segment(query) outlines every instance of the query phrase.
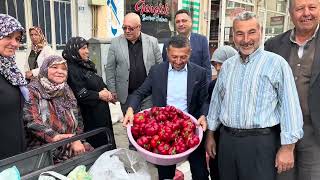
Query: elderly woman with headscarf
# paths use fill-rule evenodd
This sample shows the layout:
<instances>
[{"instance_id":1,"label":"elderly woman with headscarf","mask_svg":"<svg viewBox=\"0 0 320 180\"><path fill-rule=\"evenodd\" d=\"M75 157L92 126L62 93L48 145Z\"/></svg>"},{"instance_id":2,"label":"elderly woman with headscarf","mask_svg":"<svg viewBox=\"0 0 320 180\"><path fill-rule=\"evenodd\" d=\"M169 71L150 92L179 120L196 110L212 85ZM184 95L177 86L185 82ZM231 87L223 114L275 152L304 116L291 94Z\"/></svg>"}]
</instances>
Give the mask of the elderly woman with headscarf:
<instances>
[{"instance_id":1,"label":"elderly woman with headscarf","mask_svg":"<svg viewBox=\"0 0 320 180\"><path fill-rule=\"evenodd\" d=\"M213 54L211 59L211 63L214 67L217 72L218 75L219 73L221 68L224 61L228 59L236 54L237 54L237 52L233 47L226 45L225 45L216 49ZM213 79L209 85L208 90L209 97L208 100L210 102L213 89L215 85L216 81L216 79Z\"/></svg>"},{"instance_id":2,"label":"elderly woman with headscarf","mask_svg":"<svg viewBox=\"0 0 320 180\"><path fill-rule=\"evenodd\" d=\"M210 175L211 179L218 180L219 180L218 165L218 161L217 156L215 156L216 153L217 155L218 149L217 145L216 152L212 152L212 148L211 148L213 143L212 139L214 138L218 146L219 141L219 129L217 129L214 134L211 130L207 130L206 145L207 153L208 153L210 157L209 161ZM215 68L218 74L218 76L223 63L228 59L237 54L237 52L233 47L225 45L220 47L215 50L212 56L211 61L212 64ZM210 103L211 99L212 92L214 88L216 81L216 79L211 81L208 88L208 95L209 93L208 103ZM213 159L214 155L216 158Z\"/></svg>"},{"instance_id":3,"label":"elderly woman with headscarf","mask_svg":"<svg viewBox=\"0 0 320 180\"><path fill-rule=\"evenodd\" d=\"M25 86L27 83L19 69L17 67L15 61L15 51L19 48L22 38L24 34L24 29L18 21L14 18L8 15L0 14L0 117L1 115L0 122L1 123L0 130L0 140L1 144L0 151L0 159L6 158L19 153L25 151L24 130L22 118L22 110L24 102L23 96L28 100L28 92Z\"/></svg>"},{"instance_id":4,"label":"elderly woman with headscarf","mask_svg":"<svg viewBox=\"0 0 320 180\"><path fill-rule=\"evenodd\" d=\"M54 52L48 44L44 34L41 28L39 27L34 26L29 29L29 35L31 39L32 45L30 50L26 53L29 54L28 59L28 61L26 61L25 68L26 73L25 74L26 78L30 80L32 77L36 77L37 76L39 72L39 68L40 68L44 60L44 58L50 55L54 54Z\"/></svg>"},{"instance_id":5,"label":"elderly woman with headscarf","mask_svg":"<svg viewBox=\"0 0 320 180\"><path fill-rule=\"evenodd\" d=\"M113 96L107 89L106 85L101 77L97 75L97 71L93 62L89 58L88 42L84 38L80 37L73 37L68 41L66 46L62 54L67 61L69 69L68 83L73 91L78 101L80 107L84 122L84 130L89 131L101 127L108 127L113 133L113 130L110 112L108 102L113 100ZM98 147L107 143L107 138L106 134L100 134L96 136L87 139L90 144L94 147Z\"/></svg>"},{"instance_id":6,"label":"elderly woman with headscarf","mask_svg":"<svg viewBox=\"0 0 320 180\"><path fill-rule=\"evenodd\" d=\"M24 119L27 125L28 146L31 148L37 147L44 144L54 142L73 136L73 135L82 133L83 129L82 118L77 106L77 102L72 91L66 82L68 70L66 61L61 56L55 55L46 57L40 69L38 77L33 79L28 85L28 87L30 94L30 100L25 104L24 111ZM56 162L67 159L75 155L81 154L90 149L90 145L79 140L58 149L54 153L54 159Z\"/></svg>"}]
</instances>

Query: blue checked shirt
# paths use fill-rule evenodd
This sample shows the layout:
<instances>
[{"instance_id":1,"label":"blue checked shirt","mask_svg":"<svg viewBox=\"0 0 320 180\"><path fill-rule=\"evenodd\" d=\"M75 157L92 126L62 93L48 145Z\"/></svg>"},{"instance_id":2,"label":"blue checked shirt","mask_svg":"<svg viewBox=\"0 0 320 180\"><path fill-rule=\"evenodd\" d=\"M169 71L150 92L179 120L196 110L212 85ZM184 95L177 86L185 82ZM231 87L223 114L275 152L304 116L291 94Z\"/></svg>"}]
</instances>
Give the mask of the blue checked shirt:
<instances>
[{"instance_id":1,"label":"blue checked shirt","mask_svg":"<svg viewBox=\"0 0 320 180\"><path fill-rule=\"evenodd\" d=\"M235 128L246 129L272 127L280 123L281 131L281 144L291 144L296 142L303 137L302 125L303 127L303 120L297 92L291 69L287 62L280 56L259 48L246 59L244 63L239 54L232 57L224 62L216 84L212 94L209 110L208 117L207 117L209 129L213 131L222 123L225 126Z\"/></svg>"}]
</instances>

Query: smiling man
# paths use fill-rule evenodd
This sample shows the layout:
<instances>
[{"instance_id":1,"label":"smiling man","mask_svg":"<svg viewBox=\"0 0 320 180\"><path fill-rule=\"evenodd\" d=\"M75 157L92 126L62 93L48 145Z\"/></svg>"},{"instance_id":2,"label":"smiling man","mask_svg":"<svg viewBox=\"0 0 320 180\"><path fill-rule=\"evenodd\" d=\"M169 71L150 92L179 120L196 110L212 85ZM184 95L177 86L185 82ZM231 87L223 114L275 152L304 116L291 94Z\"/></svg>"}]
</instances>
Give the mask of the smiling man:
<instances>
[{"instance_id":1,"label":"smiling man","mask_svg":"<svg viewBox=\"0 0 320 180\"><path fill-rule=\"evenodd\" d=\"M134 13L128 13L124 18L122 29L125 32L121 35L112 39L108 53L106 69L106 83L110 91L114 94L115 101L118 100L121 104L122 113L125 113L127 108L127 97L135 91L143 82L147 76L150 68L155 64L159 64L162 60L161 53L158 44L158 40L154 37L148 35L141 32L141 21L139 15ZM147 97L141 105L141 109L145 109L152 106L150 97Z\"/></svg>"},{"instance_id":2,"label":"smiling man","mask_svg":"<svg viewBox=\"0 0 320 180\"><path fill-rule=\"evenodd\" d=\"M163 107L167 105L171 105L194 116L194 117L198 119L198 124L202 126L205 130L207 125L205 117L207 113L208 107L207 103L205 103L208 94L207 89L206 71L201 67L188 61L189 60L191 51L189 40L183 36L174 36L169 40L167 49L169 62L164 62L151 68L148 76L144 82L132 95L129 100L129 106L123 122L124 126L133 121L133 111L137 112L142 99L152 94L152 102L154 106ZM208 180L208 171L206 167L206 160L205 155L204 140L195 151L191 153L188 158L193 179L198 180ZM170 166L158 166L159 180L169 179L173 179L175 173L176 165Z\"/></svg>"},{"instance_id":3,"label":"smiling man","mask_svg":"<svg viewBox=\"0 0 320 180\"><path fill-rule=\"evenodd\" d=\"M265 51L260 47L261 39L261 27L254 13L250 12L244 12L235 17L233 24L233 32L234 42L239 53L225 61L222 67L212 94L208 116L208 126L211 131L215 131L221 123L219 151L218 156L220 180L276 180L276 169L280 172L289 170L294 164L293 152L295 144L303 135L302 124L302 113L299 105L299 101L292 72L287 62L280 55ZM215 144L213 141L211 152L215 155Z\"/></svg>"},{"instance_id":4,"label":"smiling man","mask_svg":"<svg viewBox=\"0 0 320 180\"><path fill-rule=\"evenodd\" d=\"M209 46L208 41L206 37L197 33L193 33L192 30L192 20L191 13L187 10L183 9L176 11L175 18L175 27L178 34L184 36L188 38L190 42L192 51L190 56L189 61L198 65L206 69L208 81L211 81L211 68L210 61ZM167 43L165 43L163 48L162 55L163 60L166 61L168 60L167 51Z\"/></svg>"},{"instance_id":5,"label":"smiling man","mask_svg":"<svg viewBox=\"0 0 320 180\"><path fill-rule=\"evenodd\" d=\"M289 9L291 19L295 27L292 29L286 32L268 40L265 44L265 49L278 54L287 60L291 67L295 80L303 115L304 124L303 129L305 133L304 137L298 142L295 149L296 167L287 173L283 173L279 175L279 180L305 180L320 179L320 108L319 104L320 88L320 80L319 76L320 70L320 33L319 29L320 11L320 0L290 0Z\"/></svg>"}]
</instances>

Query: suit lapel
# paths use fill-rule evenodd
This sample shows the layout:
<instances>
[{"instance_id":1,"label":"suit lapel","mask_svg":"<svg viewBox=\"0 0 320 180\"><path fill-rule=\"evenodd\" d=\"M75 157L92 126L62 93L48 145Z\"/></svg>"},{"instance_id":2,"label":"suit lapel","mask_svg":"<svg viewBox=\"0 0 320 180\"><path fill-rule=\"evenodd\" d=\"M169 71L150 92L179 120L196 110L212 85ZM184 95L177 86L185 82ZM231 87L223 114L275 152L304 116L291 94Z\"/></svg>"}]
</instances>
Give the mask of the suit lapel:
<instances>
[{"instance_id":1,"label":"suit lapel","mask_svg":"<svg viewBox=\"0 0 320 180\"><path fill-rule=\"evenodd\" d=\"M122 53L123 57L126 61L129 68L130 68L130 62L129 57L128 44L127 39L122 35L121 34L120 47L122 49Z\"/></svg>"},{"instance_id":2,"label":"suit lapel","mask_svg":"<svg viewBox=\"0 0 320 180\"><path fill-rule=\"evenodd\" d=\"M315 82L315 81L319 75L320 71L320 46L319 48L320 44L320 30L318 29L317 35L316 37L315 48L316 46L315 51L314 60L312 68L312 72L310 86L312 86Z\"/></svg>"},{"instance_id":3,"label":"suit lapel","mask_svg":"<svg viewBox=\"0 0 320 180\"><path fill-rule=\"evenodd\" d=\"M193 49L195 48L191 46L196 43L192 43L194 40L195 42L195 37L193 33L191 33L190 36L190 41L191 49ZM191 51L191 53L192 53L192 52Z\"/></svg>"},{"instance_id":4,"label":"suit lapel","mask_svg":"<svg viewBox=\"0 0 320 180\"><path fill-rule=\"evenodd\" d=\"M194 85L195 78L194 75L194 71L193 66L188 63L187 66L187 72L188 70L187 75L187 105L188 109L190 109L189 106L191 101Z\"/></svg>"},{"instance_id":5,"label":"suit lapel","mask_svg":"<svg viewBox=\"0 0 320 180\"><path fill-rule=\"evenodd\" d=\"M149 51L148 49L150 45L149 44L148 40L144 34L142 32L141 34L142 46L143 54L143 58L145 67L147 67L147 54Z\"/></svg>"}]
</instances>

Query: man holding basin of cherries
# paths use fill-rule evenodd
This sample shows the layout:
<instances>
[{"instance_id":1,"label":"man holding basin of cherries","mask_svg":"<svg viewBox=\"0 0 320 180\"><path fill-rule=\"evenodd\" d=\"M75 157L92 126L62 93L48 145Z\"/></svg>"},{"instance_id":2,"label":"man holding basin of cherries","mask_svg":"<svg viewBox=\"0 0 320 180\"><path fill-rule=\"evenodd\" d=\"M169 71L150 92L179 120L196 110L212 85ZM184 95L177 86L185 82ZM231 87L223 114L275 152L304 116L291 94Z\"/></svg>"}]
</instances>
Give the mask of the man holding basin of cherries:
<instances>
[{"instance_id":1,"label":"man holding basin of cherries","mask_svg":"<svg viewBox=\"0 0 320 180\"><path fill-rule=\"evenodd\" d=\"M182 111L187 112L197 119L197 125L200 125L205 131L207 127L207 124L205 116L207 115L208 107L206 100L208 96L206 70L198 65L189 62L191 51L190 41L185 37L180 35L174 36L169 40L167 51L169 61L152 66L147 77L143 84L129 97L129 107L124 118L123 125L125 126L133 123L134 115L142 100L147 96L152 95L152 100L153 106L164 107L168 105L173 106ZM188 158L193 179L202 180L208 180L209 173L207 169L205 153L204 140L203 140L195 151L190 154ZM165 166L157 165L159 177L160 180L167 179L174 179L175 173L176 165Z\"/></svg>"}]
</instances>

